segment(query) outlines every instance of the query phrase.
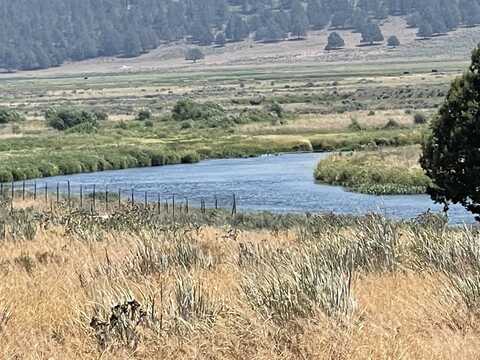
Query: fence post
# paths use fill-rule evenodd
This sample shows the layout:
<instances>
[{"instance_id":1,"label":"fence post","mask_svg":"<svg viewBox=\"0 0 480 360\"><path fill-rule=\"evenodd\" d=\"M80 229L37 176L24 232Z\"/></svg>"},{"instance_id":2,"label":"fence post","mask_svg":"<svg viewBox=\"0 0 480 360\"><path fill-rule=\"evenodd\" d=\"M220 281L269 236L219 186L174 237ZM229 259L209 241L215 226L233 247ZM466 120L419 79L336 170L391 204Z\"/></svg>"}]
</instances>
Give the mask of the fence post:
<instances>
[{"instance_id":1,"label":"fence post","mask_svg":"<svg viewBox=\"0 0 480 360\"><path fill-rule=\"evenodd\" d=\"M67 182L67 189L68 205L69 210L71 207L71 184L69 179Z\"/></svg>"},{"instance_id":2,"label":"fence post","mask_svg":"<svg viewBox=\"0 0 480 360\"><path fill-rule=\"evenodd\" d=\"M24 180L23 182L22 185L22 200L26 200L25 199L26 185Z\"/></svg>"},{"instance_id":3,"label":"fence post","mask_svg":"<svg viewBox=\"0 0 480 360\"><path fill-rule=\"evenodd\" d=\"M148 205L148 193L146 190L144 196L145 196L144 200L145 202L144 206L145 204L145 209L147 209Z\"/></svg>"},{"instance_id":4,"label":"fence post","mask_svg":"<svg viewBox=\"0 0 480 360\"><path fill-rule=\"evenodd\" d=\"M118 206L120 209L121 205L121 188L119 188L118 191Z\"/></svg>"},{"instance_id":5,"label":"fence post","mask_svg":"<svg viewBox=\"0 0 480 360\"><path fill-rule=\"evenodd\" d=\"M237 211L236 195L234 192L233 197L232 213L232 216L235 216Z\"/></svg>"},{"instance_id":6,"label":"fence post","mask_svg":"<svg viewBox=\"0 0 480 360\"><path fill-rule=\"evenodd\" d=\"M166 213L168 214L169 213L169 209L168 200L165 200L165 205Z\"/></svg>"},{"instance_id":7,"label":"fence post","mask_svg":"<svg viewBox=\"0 0 480 360\"><path fill-rule=\"evenodd\" d=\"M2 183L0 183L0 191L2 198L3 200L4 198L4 184Z\"/></svg>"},{"instance_id":8,"label":"fence post","mask_svg":"<svg viewBox=\"0 0 480 360\"><path fill-rule=\"evenodd\" d=\"M173 221L175 221L175 196L173 193L172 198L172 213Z\"/></svg>"},{"instance_id":9,"label":"fence post","mask_svg":"<svg viewBox=\"0 0 480 360\"><path fill-rule=\"evenodd\" d=\"M44 194L45 202L48 206L48 184L46 181L45 185Z\"/></svg>"},{"instance_id":10,"label":"fence post","mask_svg":"<svg viewBox=\"0 0 480 360\"><path fill-rule=\"evenodd\" d=\"M186 208L185 209L187 214L189 214L189 201L187 197L186 200Z\"/></svg>"},{"instance_id":11,"label":"fence post","mask_svg":"<svg viewBox=\"0 0 480 360\"><path fill-rule=\"evenodd\" d=\"M58 205L59 202L59 184L57 181L56 190L56 201Z\"/></svg>"},{"instance_id":12,"label":"fence post","mask_svg":"<svg viewBox=\"0 0 480 360\"><path fill-rule=\"evenodd\" d=\"M37 199L37 184L35 180L34 185L34 194L33 196L35 202Z\"/></svg>"},{"instance_id":13,"label":"fence post","mask_svg":"<svg viewBox=\"0 0 480 360\"><path fill-rule=\"evenodd\" d=\"M108 185L106 185L105 190L105 210L108 211L109 207L108 200L109 202L109 196Z\"/></svg>"},{"instance_id":14,"label":"fence post","mask_svg":"<svg viewBox=\"0 0 480 360\"><path fill-rule=\"evenodd\" d=\"M96 207L96 186L94 183L93 187L93 191L92 208L92 213L95 213Z\"/></svg>"},{"instance_id":15,"label":"fence post","mask_svg":"<svg viewBox=\"0 0 480 360\"><path fill-rule=\"evenodd\" d=\"M14 193L15 189L15 186L13 181L12 180L11 187L11 197L13 202L15 195L15 191Z\"/></svg>"},{"instance_id":16,"label":"fence post","mask_svg":"<svg viewBox=\"0 0 480 360\"><path fill-rule=\"evenodd\" d=\"M215 197L215 210L218 210L218 199L216 194Z\"/></svg>"},{"instance_id":17,"label":"fence post","mask_svg":"<svg viewBox=\"0 0 480 360\"><path fill-rule=\"evenodd\" d=\"M157 194L157 213L160 214L161 210L161 199L160 194Z\"/></svg>"},{"instance_id":18,"label":"fence post","mask_svg":"<svg viewBox=\"0 0 480 360\"><path fill-rule=\"evenodd\" d=\"M83 209L83 184L81 184L80 187L80 209Z\"/></svg>"},{"instance_id":19,"label":"fence post","mask_svg":"<svg viewBox=\"0 0 480 360\"><path fill-rule=\"evenodd\" d=\"M134 189L132 189L131 192L131 202L132 208L135 204Z\"/></svg>"}]
</instances>

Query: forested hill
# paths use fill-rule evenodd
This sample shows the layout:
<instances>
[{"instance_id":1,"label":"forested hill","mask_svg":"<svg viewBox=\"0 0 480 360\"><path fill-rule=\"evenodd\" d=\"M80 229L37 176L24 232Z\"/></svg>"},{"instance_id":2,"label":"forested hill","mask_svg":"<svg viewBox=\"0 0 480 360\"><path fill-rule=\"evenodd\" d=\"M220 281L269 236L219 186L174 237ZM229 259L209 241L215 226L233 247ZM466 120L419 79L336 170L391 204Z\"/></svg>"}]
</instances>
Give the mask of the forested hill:
<instances>
[{"instance_id":1,"label":"forested hill","mask_svg":"<svg viewBox=\"0 0 480 360\"><path fill-rule=\"evenodd\" d=\"M62 64L66 60L79 60L103 56L118 56L135 57L165 42L184 40L193 44L223 46L225 42L238 41L251 37L258 41L278 41L308 36L308 29L345 28L360 32L371 32L379 21L389 16L407 16L409 26L418 28L418 35L426 38L453 30L462 25L471 26L480 24L480 6L478 0L236 0L7 0L0 0L0 22L2 26L0 33L0 69L7 70L45 68Z\"/></svg>"}]
</instances>

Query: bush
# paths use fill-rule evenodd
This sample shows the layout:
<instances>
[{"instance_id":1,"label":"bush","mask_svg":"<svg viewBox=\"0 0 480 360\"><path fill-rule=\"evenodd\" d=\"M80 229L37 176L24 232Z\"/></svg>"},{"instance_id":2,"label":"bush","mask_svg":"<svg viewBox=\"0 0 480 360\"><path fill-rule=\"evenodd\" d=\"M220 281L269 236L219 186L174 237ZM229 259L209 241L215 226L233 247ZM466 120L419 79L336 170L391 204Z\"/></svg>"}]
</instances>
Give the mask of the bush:
<instances>
[{"instance_id":1,"label":"bush","mask_svg":"<svg viewBox=\"0 0 480 360\"><path fill-rule=\"evenodd\" d=\"M363 130L363 129L356 118L352 118L351 121L350 125L348 127L349 130L354 131L359 131Z\"/></svg>"},{"instance_id":2,"label":"bush","mask_svg":"<svg viewBox=\"0 0 480 360\"><path fill-rule=\"evenodd\" d=\"M212 103L206 102L208 103L200 104L188 99L184 100L179 100L175 105L172 111L172 115L174 120L178 121L195 120L195 121L202 120L207 120L213 117L219 116L223 116L225 114L225 110L219 105Z\"/></svg>"},{"instance_id":3,"label":"bush","mask_svg":"<svg viewBox=\"0 0 480 360\"><path fill-rule=\"evenodd\" d=\"M136 119L140 121L145 121L151 119L152 115L150 111L151 110L146 109L142 109L142 110L138 112Z\"/></svg>"},{"instance_id":4,"label":"bush","mask_svg":"<svg viewBox=\"0 0 480 360\"><path fill-rule=\"evenodd\" d=\"M399 128L401 127L399 123L393 119L389 119L388 121L383 128L384 129L394 129Z\"/></svg>"},{"instance_id":5,"label":"bush","mask_svg":"<svg viewBox=\"0 0 480 360\"><path fill-rule=\"evenodd\" d=\"M1 109L0 107L0 124L4 124L9 123L23 121L25 120L25 116L17 111L12 109L2 107Z\"/></svg>"},{"instance_id":6,"label":"bush","mask_svg":"<svg viewBox=\"0 0 480 360\"><path fill-rule=\"evenodd\" d=\"M388 46L392 47L396 47L400 46L400 42L398 38L395 36L390 36L387 41Z\"/></svg>"},{"instance_id":7,"label":"bush","mask_svg":"<svg viewBox=\"0 0 480 360\"><path fill-rule=\"evenodd\" d=\"M416 113L414 116L414 123L419 125L421 124L425 124L427 121L427 117L422 113Z\"/></svg>"},{"instance_id":8,"label":"bush","mask_svg":"<svg viewBox=\"0 0 480 360\"><path fill-rule=\"evenodd\" d=\"M106 118L105 113L101 112L91 111L73 108L49 108L45 114L45 118L49 126L55 129L62 131L75 127L83 123L84 128L78 128L84 130L98 127L98 121Z\"/></svg>"},{"instance_id":9,"label":"bush","mask_svg":"<svg viewBox=\"0 0 480 360\"><path fill-rule=\"evenodd\" d=\"M268 107L268 111L275 114L280 118L282 118L284 115L284 110L280 104L276 102L274 102Z\"/></svg>"}]
</instances>

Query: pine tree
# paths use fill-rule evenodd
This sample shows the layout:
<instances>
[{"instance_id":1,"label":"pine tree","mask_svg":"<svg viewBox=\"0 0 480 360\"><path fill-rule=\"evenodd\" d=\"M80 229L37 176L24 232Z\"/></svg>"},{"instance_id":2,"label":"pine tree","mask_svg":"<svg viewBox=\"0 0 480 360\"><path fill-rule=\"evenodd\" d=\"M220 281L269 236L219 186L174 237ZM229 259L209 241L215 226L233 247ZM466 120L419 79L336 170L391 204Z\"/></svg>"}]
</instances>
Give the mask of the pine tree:
<instances>
[{"instance_id":1,"label":"pine tree","mask_svg":"<svg viewBox=\"0 0 480 360\"><path fill-rule=\"evenodd\" d=\"M298 39L300 39L306 35L308 24L308 19L306 15L305 9L304 9L302 4L297 0L292 3L291 18L291 24L290 31L292 35Z\"/></svg>"},{"instance_id":2,"label":"pine tree","mask_svg":"<svg viewBox=\"0 0 480 360\"><path fill-rule=\"evenodd\" d=\"M372 22L368 22L366 26L363 28L361 32L362 36L361 43L367 43L371 45L372 45L376 42L382 42L384 39L383 35L380 28L377 24Z\"/></svg>"},{"instance_id":3,"label":"pine tree","mask_svg":"<svg viewBox=\"0 0 480 360\"><path fill-rule=\"evenodd\" d=\"M336 50L341 48L345 46L345 43L342 37L336 32L331 32L328 38L328 42L326 46L325 50Z\"/></svg>"},{"instance_id":4,"label":"pine tree","mask_svg":"<svg viewBox=\"0 0 480 360\"><path fill-rule=\"evenodd\" d=\"M448 202L462 205L468 210L477 216L477 220L480 220L480 161L480 102L480 47L474 50L472 54L472 62L468 71L462 76L453 81L449 92L445 101L431 125L431 134L427 139L423 147L423 155L421 159L421 164L434 184L427 190L434 201L445 204L446 208Z\"/></svg>"}]
</instances>

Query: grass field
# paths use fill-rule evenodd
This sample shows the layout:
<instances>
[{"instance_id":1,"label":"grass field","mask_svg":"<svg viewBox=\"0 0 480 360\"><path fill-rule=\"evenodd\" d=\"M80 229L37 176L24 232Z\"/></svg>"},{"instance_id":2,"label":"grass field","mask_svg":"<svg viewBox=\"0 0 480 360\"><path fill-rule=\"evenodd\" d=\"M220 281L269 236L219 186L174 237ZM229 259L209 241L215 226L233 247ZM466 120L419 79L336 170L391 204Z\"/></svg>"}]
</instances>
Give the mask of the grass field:
<instances>
[{"instance_id":1,"label":"grass field","mask_svg":"<svg viewBox=\"0 0 480 360\"><path fill-rule=\"evenodd\" d=\"M178 216L174 224L169 214L157 215L141 209L125 209L110 216L95 217L58 208L51 212L40 208L20 210L32 204L19 202L12 213L1 207L0 318L0 353L2 358L140 359L306 359L369 359L373 358L476 359L479 355L478 330L478 264L479 244L476 230L446 227L442 219L428 214L409 223L395 223L376 216L357 218L328 216L310 217L240 216L234 221L209 210L205 216L193 212L187 217Z\"/></svg>"},{"instance_id":2,"label":"grass field","mask_svg":"<svg viewBox=\"0 0 480 360\"><path fill-rule=\"evenodd\" d=\"M92 74L86 79L76 76L25 78L12 78L1 82L0 106L9 106L27 115L27 122L1 125L0 176L3 181L20 180L32 177L157 164L150 154L154 153L173 158L165 163L181 162L184 153L195 154L194 158L207 158L253 156L265 153L300 151L358 150L379 147L417 144L421 141L423 128L413 124L413 114L419 112L429 116L442 101L450 81L458 72L452 71L431 74L430 70L418 69L405 76L400 70L388 75L396 66L385 63L381 74L371 74L369 66L355 65L341 75L333 75L319 67L302 64L286 75L278 69L267 73L261 69L175 73ZM223 107L229 117L248 112L260 114L254 122L235 125L187 124L171 120L170 115L173 106L185 97L201 103L212 102ZM101 110L109 113L109 120L102 123L96 134L64 134L47 127L43 114L50 106L65 106ZM286 115L280 122L268 114L270 104L279 104ZM141 109L150 109L153 118L148 123L134 120ZM383 128L392 120L399 126L392 128ZM352 121L360 124L362 131L351 127ZM114 155L118 161L110 161L104 154ZM136 149L132 160L130 148ZM63 159L70 160L66 167Z\"/></svg>"},{"instance_id":3,"label":"grass field","mask_svg":"<svg viewBox=\"0 0 480 360\"><path fill-rule=\"evenodd\" d=\"M397 194L414 194L425 193L430 181L419 165L420 149L417 145L383 150L334 155L324 161L320 161L314 175L318 181L331 184L344 186L351 190L364 193L380 195Z\"/></svg>"}]
</instances>

